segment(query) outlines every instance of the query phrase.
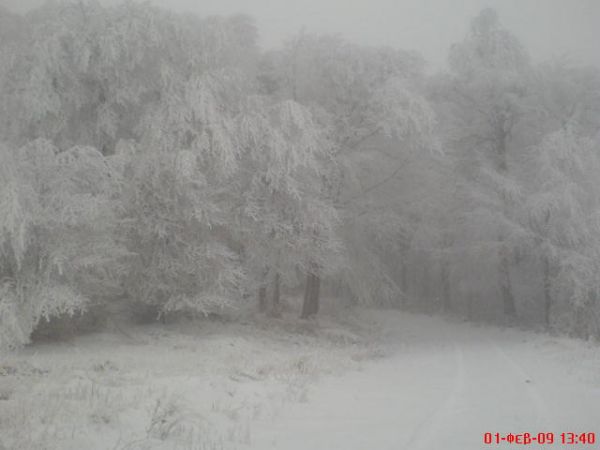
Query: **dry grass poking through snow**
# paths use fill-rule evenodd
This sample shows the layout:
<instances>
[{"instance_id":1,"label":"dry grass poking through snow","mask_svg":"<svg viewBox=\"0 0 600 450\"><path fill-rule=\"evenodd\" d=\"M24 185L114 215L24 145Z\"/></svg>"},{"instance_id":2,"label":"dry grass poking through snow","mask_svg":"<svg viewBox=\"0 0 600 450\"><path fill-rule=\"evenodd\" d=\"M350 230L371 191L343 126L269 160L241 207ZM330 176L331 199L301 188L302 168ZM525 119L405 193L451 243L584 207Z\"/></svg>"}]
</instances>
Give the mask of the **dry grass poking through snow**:
<instances>
[{"instance_id":1,"label":"dry grass poking through snow","mask_svg":"<svg viewBox=\"0 0 600 450\"><path fill-rule=\"evenodd\" d=\"M333 319L324 315L318 322L300 322L294 318L274 320L257 317L223 324L207 321L137 327L131 330L130 336L106 333L78 337L69 342L37 345L0 359L0 446L17 450L149 450L153 449L222 450L251 442L253 420L275 416L289 403L306 401L310 396L310 386L319 376L339 374L359 368L364 361L385 356L377 343L376 326L349 310Z\"/></svg>"}]
</instances>

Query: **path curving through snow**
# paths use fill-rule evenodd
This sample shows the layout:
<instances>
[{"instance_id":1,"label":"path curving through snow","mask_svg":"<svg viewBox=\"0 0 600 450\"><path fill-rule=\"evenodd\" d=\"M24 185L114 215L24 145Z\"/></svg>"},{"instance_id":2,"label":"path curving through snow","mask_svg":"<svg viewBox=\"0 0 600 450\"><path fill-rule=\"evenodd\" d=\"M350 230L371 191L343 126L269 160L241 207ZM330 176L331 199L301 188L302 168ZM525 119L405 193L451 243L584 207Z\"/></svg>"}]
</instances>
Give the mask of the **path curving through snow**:
<instances>
[{"instance_id":1,"label":"path curving through snow","mask_svg":"<svg viewBox=\"0 0 600 450\"><path fill-rule=\"evenodd\" d=\"M505 434L553 432L558 442L562 432L595 432L600 440L600 351L586 343L539 334L450 322L437 318L393 312L384 316L382 325L394 331L389 339L394 354L386 359L365 363L364 370L322 380L310 390L306 403L289 404L278 416L259 420L252 426L251 449L304 450L351 450L390 449L424 450L428 449L463 450L493 448L575 448L556 442L552 445L483 444L484 432ZM598 445L578 445L582 448L598 448Z\"/></svg>"}]
</instances>

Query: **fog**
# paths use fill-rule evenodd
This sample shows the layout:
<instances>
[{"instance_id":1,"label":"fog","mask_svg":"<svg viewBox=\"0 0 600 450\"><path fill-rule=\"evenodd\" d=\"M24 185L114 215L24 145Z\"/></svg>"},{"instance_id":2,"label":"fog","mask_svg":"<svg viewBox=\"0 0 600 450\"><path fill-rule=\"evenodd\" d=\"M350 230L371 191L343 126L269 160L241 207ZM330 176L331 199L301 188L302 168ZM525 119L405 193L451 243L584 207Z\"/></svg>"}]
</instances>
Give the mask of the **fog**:
<instances>
[{"instance_id":1,"label":"fog","mask_svg":"<svg viewBox=\"0 0 600 450\"><path fill-rule=\"evenodd\" d=\"M0 12L0 450L439 450L471 450L528 445L559 448L596 444L600 412L600 104L600 1L541 0L283 1L64 1L4 0Z\"/></svg>"},{"instance_id":2,"label":"fog","mask_svg":"<svg viewBox=\"0 0 600 450\"><path fill-rule=\"evenodd\" d=\"M277 47L292 34L304 29L309 32L338 34L360 44L375 45L385 45L418 51L427 59L433 70L445 66L449 43L459 41L466 31L468 22L483 7L492 7L498 12L502 22L513 31L537 60L567 57L577 63L588 63L600 66L600 52L597 44L600 40L600 2L593 0L374 0L307 0L299 1L277 0L221 0L217 1L195 0L153 0L152 4L183 12L188 11L201 15L243 13L255 16L260 32L260 43L266 48ZM41 4L43 0L0 0L0 3L15 11L23 12ZM114 0L100 0L108 3Z\"/></svg>"}]
</instances>

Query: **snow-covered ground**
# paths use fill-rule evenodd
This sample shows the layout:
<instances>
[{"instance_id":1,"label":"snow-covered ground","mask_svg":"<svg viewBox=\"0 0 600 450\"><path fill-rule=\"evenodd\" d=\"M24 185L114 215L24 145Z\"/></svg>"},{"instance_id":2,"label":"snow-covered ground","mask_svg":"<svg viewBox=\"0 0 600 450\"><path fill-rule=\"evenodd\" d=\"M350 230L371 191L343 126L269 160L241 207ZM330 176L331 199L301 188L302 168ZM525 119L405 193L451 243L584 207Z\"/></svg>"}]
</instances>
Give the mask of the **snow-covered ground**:
<instances>
[{"instance_id":1,"label":"snow-covered ground","mask_svg":"<svg viewBox=\"0 0 600 450\"><path fill-rule=\"evenodd\" d=\"M142 326L77 337L67 342L35 345L8 356L0 357L0 448L36 450L153 449L231 449L252 441L252 425L256 419L277 417L288 405L307 400L307 387L321 377L355 370L365 365L368 360L382 357L375 326L349 310L334 320L324 316L317 323L300 321L293 315L285 319L247 318L225 323L210 320L162 325Z\"/></svg>"},{"instance_id":2,"label":"snow-covered ground","mask_svg":"<svg viewBox=\"0 0 600 450\"><path fill-rule=\"evenodd\" d=\"M503 435L528 433L536 437L539 432L554 433L554 443L543 448L574 448L561 442L561 433L595 432L600 440L600 353L597 347L578 341L539 334L449 322L436 318L389 312L382 319L384 329L393 330L388 341L397 351L389 358L371 363L364 370L325 380L309 389L307 402L291 407L277 420L271 423L261 421L253 425L252 449L318 450L333 449L359 450L366 449L430 449L461 450L516 447L541 448L534 441L530 445L502 444L485 445L483 438L486 432ZM599 448L595 445L580 445L578 447Z\"/></svg>"},{"instance_id":3,"label":"snow-covered ground","mask_svg":"<svg viewBox=\"0 0 600 450\"><path fill-rule=\"evenodd\" d=\"M125 334L115 332L78 337L68 343L37 345L0 360L0 440L7 449L265 449L340 449L349 450L382 449L470 449L514 447L519 445L484 445L483 433L553 432L559 442L562 432L600 432L600 350L592 344L540 334L455 322L397 311L365 310L340 313L337 318L321 317L318 323L302 323L295 320L249 320L245 323L200 322L174 325L137 327ZM556 442L546 448L575 448Z\"/></svg>"}]
</instances>

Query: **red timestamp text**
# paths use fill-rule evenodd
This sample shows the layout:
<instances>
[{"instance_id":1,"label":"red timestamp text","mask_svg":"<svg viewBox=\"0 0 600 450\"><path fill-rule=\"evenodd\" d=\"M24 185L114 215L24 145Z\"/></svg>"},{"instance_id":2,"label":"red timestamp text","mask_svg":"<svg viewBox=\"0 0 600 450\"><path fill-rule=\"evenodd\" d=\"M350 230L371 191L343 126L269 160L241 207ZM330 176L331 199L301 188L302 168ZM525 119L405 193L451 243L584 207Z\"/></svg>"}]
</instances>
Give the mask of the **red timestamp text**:
<instances>
[{"instance_id":1,"label":"red timestamp text","mask_svg":"<svg viewBox=\"0 0 600 450\"><path fill-rule=\"evenodd\" d=\"M550 445L554 444L571 445L590 445L596 443L596 434L593 432L565 432L559 433L547 432L531 433L527 432L519 433L507 433L509 434L487 432L483 434L483 443L489 445L505 443L520 445Z\"/></svg>"}]
</instances>

